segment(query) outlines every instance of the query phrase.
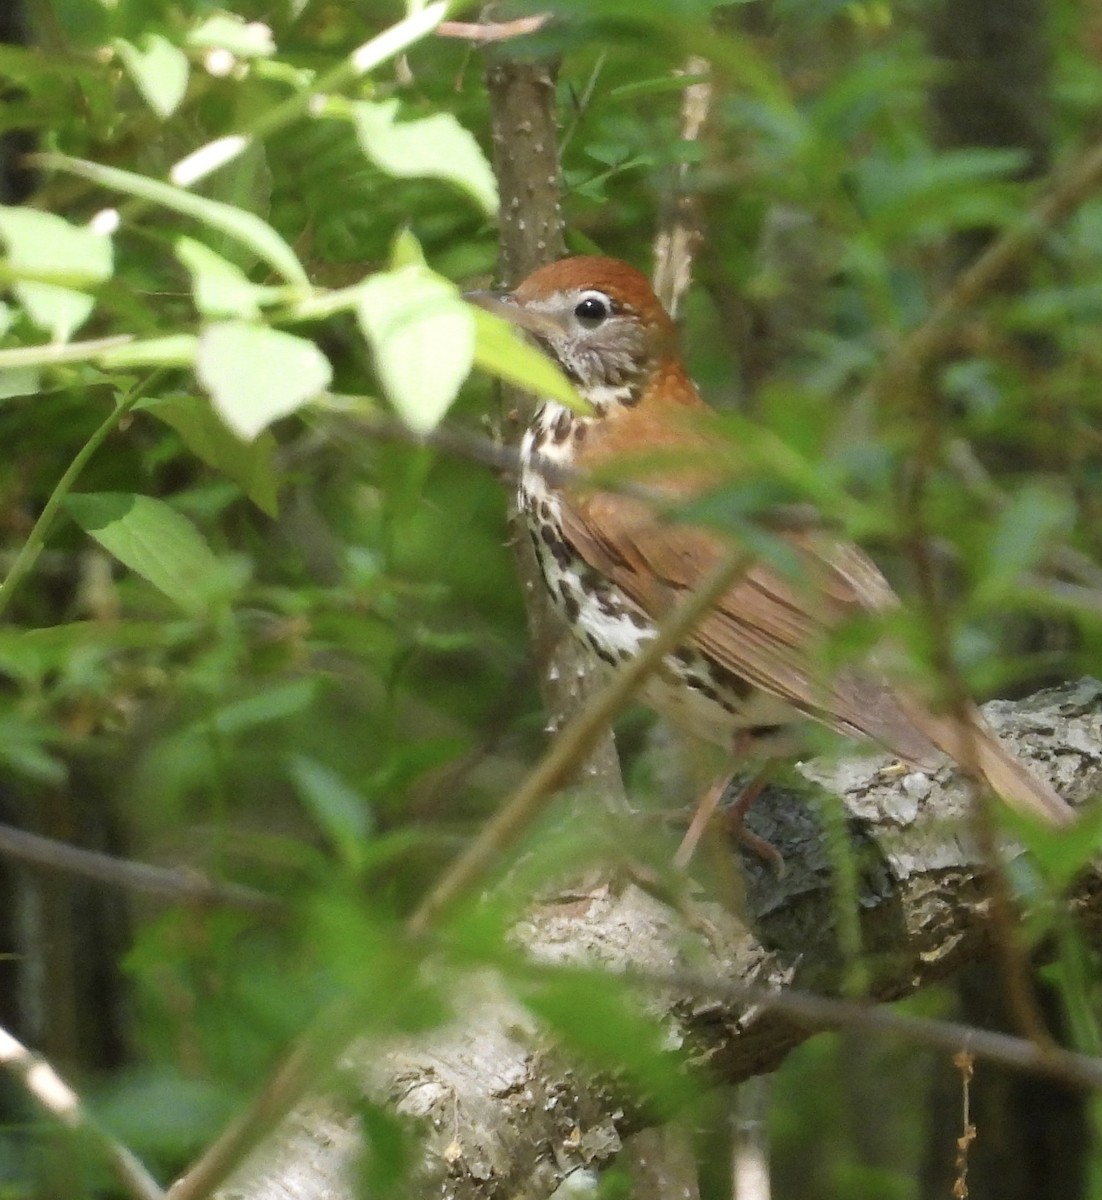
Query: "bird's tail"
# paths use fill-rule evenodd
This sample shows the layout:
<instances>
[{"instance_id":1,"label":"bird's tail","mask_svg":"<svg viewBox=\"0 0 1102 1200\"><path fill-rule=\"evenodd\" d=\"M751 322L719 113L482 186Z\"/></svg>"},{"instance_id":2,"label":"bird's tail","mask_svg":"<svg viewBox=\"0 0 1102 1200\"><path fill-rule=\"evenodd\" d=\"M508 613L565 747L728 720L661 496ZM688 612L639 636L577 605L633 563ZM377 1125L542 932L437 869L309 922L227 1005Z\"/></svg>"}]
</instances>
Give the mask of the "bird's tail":
<instances>
[{"instance_id":1,"label":"bird's tail","mask_svg":"<svg viewBox=\"0 0 1102 1200\"><path fill-rule=\"evenodd\" d=\"M1067 826L1075 820L1075 812L1046 781L1037 776L992 730L976 707L971 710L966 722L944 715L934 715L912 703L906 705L913 723L941 750L952 758L968 774L979 774L992 790L1015 809L1054 827Z\"/></svg>"}]
</instances>

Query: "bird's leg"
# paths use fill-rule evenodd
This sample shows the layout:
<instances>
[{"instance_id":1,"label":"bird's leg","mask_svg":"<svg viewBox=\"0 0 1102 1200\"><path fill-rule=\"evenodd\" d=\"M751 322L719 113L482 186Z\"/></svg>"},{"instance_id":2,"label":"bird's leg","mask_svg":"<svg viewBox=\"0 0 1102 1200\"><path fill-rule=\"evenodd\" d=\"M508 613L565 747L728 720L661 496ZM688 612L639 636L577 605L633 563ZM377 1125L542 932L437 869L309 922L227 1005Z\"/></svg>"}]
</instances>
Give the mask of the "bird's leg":
<instances>
[{"instance_id":1,"label":"bird's leg","mask_svg":"<svg viewBox=\"0 0 1102 1200\"><path fill-rule=\"evenodd\" d=\"M742 790L734 803L724 815L730 836L745 846L774 869L778 877L783 876L785 869L784 859L780 852L771 842L747 829L744 824L744 818L753 803L761 794L770 778L771 770L768 765L761 769Z\"/></svg>"},{"instance_id":2,"label":"bird's leg","mask_svg":"<svg viewBox=\"0 0 1102 1200\"><path fill-rule=\"evenodd\" d=\"M676 868L683 869L688 865L705 830L713 818L720 802L733 777L734 772L728 772L713 784L703 796L698 803L689 826L675 854L673 861Z\"/></svg>"},{"instance_id":3,"label":"bird's leg","mask_svg":"<svg viewBox=\"0 0 1102 1200\"><path fill-rule=\"evenodd\" d=\"M766 765L745 785L724 817L729 835L772 866L779 876L785 871L783 857L772 843L747 829L744 824L745 814L763 791L771 775L770 765ZM729 772L710 787L698 804L690 824L674 857L674 866L682 870L688 865L704 832L714 817L718 807L735 773ZM746 758L753 745L753 738L748 731L741 731L735 735L731 754L737 759Z\"/></svg>"}]
</instances>

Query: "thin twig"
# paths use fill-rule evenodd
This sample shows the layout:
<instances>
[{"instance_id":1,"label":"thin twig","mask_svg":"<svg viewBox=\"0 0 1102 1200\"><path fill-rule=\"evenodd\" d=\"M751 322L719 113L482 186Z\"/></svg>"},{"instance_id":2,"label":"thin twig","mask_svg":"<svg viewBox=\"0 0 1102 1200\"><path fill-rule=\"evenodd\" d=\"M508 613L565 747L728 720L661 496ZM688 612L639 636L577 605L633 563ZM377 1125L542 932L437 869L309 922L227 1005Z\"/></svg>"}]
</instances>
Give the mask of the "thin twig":
<instances>
[{"instance_id":1,"label":"thin twig","mask_svg":"<svg viewBox=\"0 0 1102 1200\"><path fill-rule=\"evenodd\" d=\"M543 810L554 792L568 780L613 720L672 649L676 647L749 565L744 549L732 549L697 590L681 602L641 653L616 669L611 678L565 726L523 784L482 829L476 839L447 870L408 921L406 930L415 937L426 932L446 909L482 879L507 847L512 846Z\"/></svg>"},{"instance_id":2,"label":"thin twig","mask_svg":"<svg viewBox=\"0 0 1102 1200\"><path fill-rule=\"evenodd\" d=\"M442 21L435 30L436 36L465 40L481 45L508 40L536 32L551 19L552 13L543 12L505 22L493 22L473 23L454 21Z\"/></svg>"},{"instance_id":3,"label":"thin twig","mask_svg":"<svg viewBox=\"0 0 1102 1200\"><path fill-rule=\"evenodd\" d=\"M236 908L266 916L279 915L288 911L284 903L252 888L213 880L199 872L186 869L161 867L105 854L27 832L5 824L0 824L0 854L49 870L91 879L117 888L159 896L173 903L204 907L215 906Z\"/></svg>"},{"instance_id":4,"label":"thin twig","mask_svg":"<svg viewBox=\"0 0 1102 1200\"><path fill-rule=\"evenodd\" d=\"M135 383L80 449L54 488L0 587L0 617L6 612L19 585L32 571L62 504L91 458L149 388L165 374L164 368L158 368Z\"/></svg>"},{"instance_id":5,"label":"thin twig","mask_svg":"<svg viewBox=\"0 0 1102 1200\"><path fill-rule=\"evenodd\" d=\"M1013 1070L1046 1076L1075 1089L1102 1091L1102 1059L1012 1035L981 1029L967 1024L917 1016L892 1009L880 1002L863 1002L819 995L789 988L780 989L687 973L631 970L627 976L643 985L660 986L681 995L691 995L698 1001L710 997L725 1004L753 1006L776 1011L811 1029L851 1029L864 1034L893 1037L953 1053L966 1050L981 1058Z\"/></svg>"},{"instance_id":6,"label":"thin twig","mask_svg":"<svg viewBox=\"0 0 1102 1200\"><path fill-rule=\"evenodd\" d=\"M0 1027L0 1063L20 1081L36 1102L68 1129L83 1136L95 1146L127 1193L136 1200L165 1200L165 1193L137 1157L102 1128L83 1107L79 1097L60 1077L49 1062L32 1052L4 1029Z\"/></svg>"}]
</instances>

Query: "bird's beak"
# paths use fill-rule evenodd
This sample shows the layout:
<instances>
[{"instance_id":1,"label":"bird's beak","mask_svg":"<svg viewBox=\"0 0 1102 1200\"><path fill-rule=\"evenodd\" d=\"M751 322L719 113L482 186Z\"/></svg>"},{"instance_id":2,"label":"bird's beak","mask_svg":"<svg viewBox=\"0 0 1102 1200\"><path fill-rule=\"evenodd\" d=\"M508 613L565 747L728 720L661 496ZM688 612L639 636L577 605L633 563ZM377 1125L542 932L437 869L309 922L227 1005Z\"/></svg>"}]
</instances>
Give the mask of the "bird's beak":
<instances>
[{"instance_id":1,"label":"bird's beak","mask_svg":"<svg viewBox=\"0 0 1102 1200\"><path fill-rule=\"evenodd\" d=\"M520 328L537 335L542 334L546 335L562 331L557 322L547 314L526 307L518 303L511 293L486 290L476 290L463 293L461 298L503 319Z\"/></svg>"}]
</instances>

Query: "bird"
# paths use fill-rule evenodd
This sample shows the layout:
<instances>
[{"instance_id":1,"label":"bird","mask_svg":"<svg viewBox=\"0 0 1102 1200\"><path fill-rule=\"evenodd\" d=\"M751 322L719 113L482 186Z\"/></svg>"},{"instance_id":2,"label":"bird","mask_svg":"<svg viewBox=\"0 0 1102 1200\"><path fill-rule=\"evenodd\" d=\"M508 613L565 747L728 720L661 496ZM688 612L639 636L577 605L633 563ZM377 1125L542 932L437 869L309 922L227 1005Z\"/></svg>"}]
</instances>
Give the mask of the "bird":
<instances>
[{"instance_id":1,"label":"bird","mask_svg":"<svg viewBox=\"0 0 1102 1200\"><path fill-rule=\"evenodd\" d=\"M618 259L587 255L566 258L536 269L511 291L472 294L473 299L521 328L562 370L589 407L585 414L548 398L539 405L521 440L517 494L549 597L572 632L596 658L611 666L637 655L665 619L731 552L725 532L678 519L671 512L716 484L714 412L704 401L680 359L675 325L642 272ZM905 766L931 774L949 757L1015 808L1050 826L1065 826L1075 818L1071 807L1000 740L974 704L953 715L932 711L919 694L878 668L875 657L826 673L821 652L824 638L855 616L888 612L901 602L873 560L853 542L818 522L782 527L776 533L799 569L795 576L755 559L650 676L639 699L673 724L734 754L767 760L789 753L802 725L815 721L847 737L872 741ZM585 480L633 459L648 459L642 488L605 486ZM693 826L703 826L704 803ZM713 787L708 812L719 795Z\"/></svg>"}]
</instances>

